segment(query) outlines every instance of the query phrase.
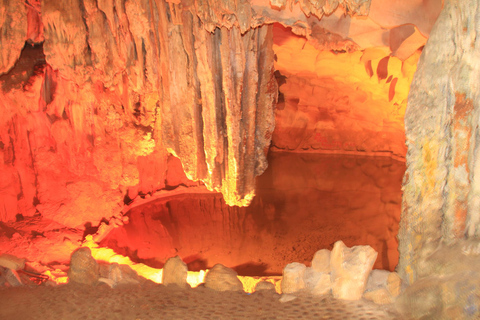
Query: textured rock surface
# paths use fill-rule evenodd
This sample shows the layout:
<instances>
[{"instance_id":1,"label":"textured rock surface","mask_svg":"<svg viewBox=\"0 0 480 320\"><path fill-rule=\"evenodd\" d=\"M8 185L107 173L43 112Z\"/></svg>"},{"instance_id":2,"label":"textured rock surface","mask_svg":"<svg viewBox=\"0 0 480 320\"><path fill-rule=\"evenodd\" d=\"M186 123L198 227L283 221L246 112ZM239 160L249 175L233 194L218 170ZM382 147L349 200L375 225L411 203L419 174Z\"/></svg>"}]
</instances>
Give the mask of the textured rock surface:
<instances>
[{"instance_id":1,"label":"textured rock surface","mask_svg":"<svg viewBox=\"0 0 480 320\"><path fill-rule=\"evenodd\" d=\"M275 291L275 285L272 283L268 281L259 281L255 287L255 292L266 290L267 291Z\"/></svg>"},{"instance_id":2,"label":"textured rock surface","mask_svg":"<svg viewBox=\"0 0 480 320\"><path fill-rule=\"evenodd\" d=\"M78 227L89 221L95 226L101 219L120 214L123 203L166 188L165 173L171 171L167 164L170 154L178 156L188 178L202 180L209 188L222 192L229 204L248 204L254 193L254 178L266 168L265 156L273 131L273 102L277 93L273 72L272 27L267 25L277 21L306 37L315 48L338 53L374 46L386 49L372 60L370 54L358 64L363 70L391 52L406 59L422 46L440 3L407 1L416 9L413 14L408 8L394 3L370 5L369 1L287 2L272 3L268 0L208 1L106 1L74 0L67 2L31 0L27 2L4 0L0 16L1 34L0 91L0 136L1 142L0 171L6 179L0 182L0 220L12 220L16 213L32 216L36 211L70 227ZM339 140L349 142L354 134L338 136L322 127L323 120L318 119L315 130L299 130L306 135L303 146L332 150ZM398 149L397 138L390 139L390 125L380 126L388 129L382 143L370 143L365 135L354 142L360 151ZM296 131L299 125L288 107L276 141L282 147L292 148L290 123ZM381 79L385 95L400 101L398 89L404 76ZM397 75L397 66L389 62L387 75ZM186 180L181 173L169 187ZM410 23L418 24L421 36L415 27L396 28ZM291 89L296 90L299 79L292 77ZM387 14L390 5L395 5L395 15ZM427 12L428 19L417 19L422 12ZM322 110L311 114L314 118L323 116ZM333 103L343 97L346 93L328 100ZM300 94L302 104L312 102ZM369 13L369 6L372 17L355 17ZM28 63L16 59L23 54ZM336 123L346 122L341 115ZM347 143L347 151L354 147ZM271 5L283 7L278 10Z\"/></svg>"},{"instance_id":3,"label":"textured rock surface","mask_svg":"<svg viewBox=\"0 0 480 320\"><path fill-rule=\"evenodd\" d=\"M377 252L369 246L356 246L351 248L347 248L342 241L337 241L332 249L330 265L331 266L332 288L333 296L338 299L351 300L356 300L361 299L365 289L369 275L372 270L372 267L377 256Z\"/></svg>"},{"instance_id":4,"label":"textured rock surface","mask_svg":"<svg viewBox=\"0 0 480 320\"><path fill-rule=\"evenodd\" d=\"M282 280L281 285L282 294L288 294L295 293L301 291L305 289L305 273L307 269L305 265L297 262L293 262L285 266L283 272L283 276Z\"/></svg>"},{"instance_id":5,"label":"textured rock surface","mask_svg":"<svg viewBox=\"0 0 480 320\"><path fill-rule=\"evenodd\" d=\"M332 284L331 280L331 276L329 272L319 272L312 268L307 268L305 272L305 280L306 288L310 294L317 295L323 295L331 293Z\"/></svg>"},{"instance_id":6,"label":"textured rock surface","mask_svg":"<svg viewBox=\"0 0 480 320\"><path fill-rule=\"evenodd\" d=\"M311 263L311 267L314 271L319 272L328 273L331 271L330 268L330 261L331 251L326 249L321 249L315 253Z\"/></svg>"},{"instance_id":7,"label":"textured rock surface","mask_svg":"<svg viewBox=\"0 0 480 320\"><path fill-rule=\"evenodd\" d=\"M378 48L348 53L339 53L318 49L309 41L302 37L293 35L289 30L280 26L274 26L274 48L277 59L274 66L278 72L280 95L275 114L276 118L276 125L272 140L273 150L304 152L324 152L376 154L392 155L403 158L406 153L403 118L410 84L412 80L419 51L403 62L396 57L385 57L386 51Z\"/></svg>"},{"instance_id":8,"label":"textured rock surface","mask_svg":"<svg viewBox=\"0 0 480 320\"><path fill-rule=\"evenodd\" d=\"M216 264L212 269L210 269L205 277L205 287L218 291L243 291L243 286L240 280L239 280L235 271L220 264Z\"/></svg>"},{"instance_id":9,"label":"textured rock surface","mask_svg":"<svg viewBox=\"0 0 480 320\"><path fill-rule=\"evenodd\" d=\"M0 266L6 268L15 270L19 270L24 269L25 265L25 259L19 258L15 256L8 254L1 254L0 257Z\"/></svg>"},{"instance_id":10,"label":"textured rock surface","mask_svg":"<svg viewBox=\"0 0 480 320\"><path fill-rule=\"evenodd\" d=\"M70 267L68 273L68 277L70 282L92 285L98 281L100 277L100 270L99 266L94 258L92 257L90 248L82 247L73 252L71 258L70 263Z\"/></svg>"},{"instance_id":11,"label":"textured rock surface","mask_svg":"<svg viewBox=\"0 0 480 320\"><path fill-rule=\"evenodd\" d=\"M403 208L399 238L400 242L399 249L401 256L398 270L403 279L410 284L426 273L422 262L433 252L440 242L455 242L465 238L478 238L480 227L480 204L478 200L480 194L478 140L479 84L480 68L478 61L480 54L480 44L478 34L479 17L476 13L480 6L479 1L468 0L460 2L446 1L442 12L431 32L429 40L423 51L411 88L405 118L408 150L407 163L404 185Z\"/></svg>"},{"instance_id":12,"label":"textured rock surface","mask_svg":"<svg viewBox=\"0 0 480 320\"><path fill-rule=\"evenodd\" d=\"M401 280L396 272L391 272L384 270L373 270L370 274L367 283L363 297L368 300L370 300L378 304L389 304L394 302L396 297L400 294L401 286Z\"/></svg>"},{"instance_id":13,"label":"textured rock surface","mask_svg":"<svg viewBox=\"0 0 480 320\"><path fill-rule=\"evenodd\" d=\"M183 287L187 286L187 275L188 269L186 264L182 260L179 256L177 256L167 260L163 268L162 281L164 285L174 284Z\"/></svg>"}]
</instances>

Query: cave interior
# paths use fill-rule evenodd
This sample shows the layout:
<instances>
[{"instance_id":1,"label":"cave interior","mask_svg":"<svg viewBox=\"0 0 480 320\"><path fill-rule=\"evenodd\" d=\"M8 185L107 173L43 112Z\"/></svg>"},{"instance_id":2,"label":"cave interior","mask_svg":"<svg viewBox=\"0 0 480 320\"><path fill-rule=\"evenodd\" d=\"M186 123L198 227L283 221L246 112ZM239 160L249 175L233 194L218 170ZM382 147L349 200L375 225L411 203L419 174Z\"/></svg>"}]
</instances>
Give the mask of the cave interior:
<instances>
[{"instance_id":1,"label":"cave interior","mask_svg":"<svg viewBox=\"0 0 480 320\"><path fill-rule=\"evenodd\" d=\"M348 246L369 245L379 253L373 268L397 272L407 286L438 271L429 258L440 250L450 250L453 256L466 250L479 254L476 240L480 231L480 185L477 181L478 121L480 43L476 36L479 17L474 15L479 1L382 1L244 0L226 1L160 0L14 0L1 2L0 28L0 252L24 258L33 269L60 283L65 282L71 253L83 245L94 249L99 260L102 254L157 270L171 257L179 255L192 271L205 270L220 262L243 276L280 276L285 265L293 261L308 264L317 250L331 249L338 239Z\"/></svg>"}]
</instances>

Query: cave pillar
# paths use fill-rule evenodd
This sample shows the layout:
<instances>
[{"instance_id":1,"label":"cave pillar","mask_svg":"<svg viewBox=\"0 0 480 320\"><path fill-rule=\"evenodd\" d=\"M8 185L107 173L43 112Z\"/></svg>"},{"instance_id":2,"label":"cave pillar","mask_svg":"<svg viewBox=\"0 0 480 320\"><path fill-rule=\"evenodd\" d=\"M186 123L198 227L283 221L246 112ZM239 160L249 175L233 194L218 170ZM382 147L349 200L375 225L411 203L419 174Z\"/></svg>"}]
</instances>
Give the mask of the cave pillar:
<instances>
[{"instance_id":1,"label":"cave pillar","mask_svg":"<svg viewBox=\"0 0 480 320\"><path fill-rule=\"evenodd\" d=\"M445 2L444 8L433 29L419 61L417 71L411 86L405 118L407 153L407 168L404 179L404 189L402 215L400 224L399 239L400 260L398 270L406 281L410 284L423 275L422 270L422 261L441 243L451 244L466 239L478 238L480 230L480 201L479 130L480 90L479 86L480 68L480 31L479 0L455 1L451 0Z\"/></svg>"}]
</instances>

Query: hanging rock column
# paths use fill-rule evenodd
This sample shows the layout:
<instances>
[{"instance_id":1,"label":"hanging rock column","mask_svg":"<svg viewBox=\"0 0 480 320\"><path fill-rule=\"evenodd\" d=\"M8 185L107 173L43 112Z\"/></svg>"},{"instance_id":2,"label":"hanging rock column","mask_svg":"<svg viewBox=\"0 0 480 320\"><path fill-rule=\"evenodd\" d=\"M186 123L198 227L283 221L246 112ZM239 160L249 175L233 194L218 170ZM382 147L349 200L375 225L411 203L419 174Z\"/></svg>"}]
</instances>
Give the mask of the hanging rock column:
<instances>
[{"instance_id":1,"label":"hanging rock column","mask_svg":"<svg viewBox=\"0 0 480 320\"><path fill-rule=\"evenodd\" d=\"M253 197L255 177L263 172L267 165L266 156L274 126L274 116L273 111L277 90L273 67L272 26L266 25L248 30L243 34L238 26L215 28L212 32L206 31L200 19L185 10L180 16L181 24L174 25L169 19L173 14L160 17L159 40L162 46L161 65L167 68L162 74L162 84L163 100L160 104L157 131L167 149L181 159L184 171L191 180L201 179L209 189L222 192L227 203L231 205L248 205Z\"/></svg>"},{"instance_id":2,"label":"hanging rock column","mask_svg":"<svg viewBox=\"0 0 480 320\"><path fill-rule=\"evenodd\" d=\"M451 244L461 240L478 238L480 230L480 180L479 117L480 89L479 85L480 71L480 17L477 13L480 9L480 0L467 0L465 1L445 1L444 8L435 25L421 56L415 76L411 86L405 118L406 135L408 148L407 159L407 169L404 179L403 211L400 224L399 241L400 261L398 270L406 282L410 284L420 277L425 275L422 264L426 257L434 251L440 243Z\"/></svg>"}]
</instances>

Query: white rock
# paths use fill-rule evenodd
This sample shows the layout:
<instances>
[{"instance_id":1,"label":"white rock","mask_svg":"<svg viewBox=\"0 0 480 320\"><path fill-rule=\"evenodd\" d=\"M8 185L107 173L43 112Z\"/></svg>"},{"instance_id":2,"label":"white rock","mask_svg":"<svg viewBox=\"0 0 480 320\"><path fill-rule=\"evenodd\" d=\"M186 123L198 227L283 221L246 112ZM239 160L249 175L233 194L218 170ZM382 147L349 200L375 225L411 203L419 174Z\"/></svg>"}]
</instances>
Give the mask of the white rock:
<instances>
[{"instance_id":1,"label":"white rock","mask_svg":"<svg viewBox=\"0 0 480 320\"><path fill-rule=\"evenodd\" d=\"M220 264L216 264L213 268L209 270L205 277L205 287L218 291L243 291L243 285L237 276L237 273L233 270Z\"/></svg>"},{"instance_id":2,"label":"white rock","mask_svg":"<svg viewBox=\"0 0 480 320\"><path fill-rule=\"evenodd\" d=\"M305 285L308 292L314 295L322 295L330 293L332 287L331 278L329 273L315 271L313 268L307 268L305 272Z\"/></svg>"},{"instance_id":3,"label":"white rock","mask_svg":"<svg viewBox=\"0 0 480 320\"><path fill-rule=\"evenodd\" d=\"M162 281L163 284L166 285L174 284L179 286L184 287L188 286L187 280L188 268L186 264L182 260L179 256L177 256L172 258L168 259L163 268Z\"/></svg>"},{"instance_id":4,"label":"white rock","mask_svg":"<svg viewBox=\"0 0 480 320\"><path fill-rule=\"evenodd\" d=\"M0 257L0 266L10 269L15 270L20 270L24 269L25 265L25 260L9 254L1 254Z\"/></svg>"},{"instance_id":5,"label":"white rock","mask_svg":"<svg viewBox=\"0 0 480 320\"><path fill-rule=\"evenodd\" d=\"M385 270L373 270L369 275L365 291L373 291L382 288L386 288L387 284L388 277L390 273L389 271Z\"/></svg>"},{"instance_id":6,"label":"white rock","mask_svg":"<svg viewBox=\"0 0 480 320\"><path fill-rule=\"evenodd\" d=\"M297 297L298 296L287 294L282 294L279 300L282 304L283 303L295 300Z\"/></svg>"},{"instance_id":7,"label":"white rock","mask_svg":"<svg viewBox=\"0 0 480 320\"><path fill-rule=\"evenodd\" d=\"M346 247L342 241L337 241L334 245L331 255L330 265L331 269L332 289L333 296L338 299L351 300L356 300L361 299L365 289L367 280L378 254L374 249L369 246L355 246L351 248Z\"/></svg>"},{"instance_id":8,"label":"white rock","mask_svg":"<svg viewBox=\"0 0 480 320\"><path fill-rule=\"evenodd\" d=\"M289 264L284 268L283 272L283 276L281 284L282 293L294 293L305 289L305 283L304 278L306 269L306 265L299 263L295 262Z\"/></svg>"},{"instance_id":9,"label":"white rock","mask_svg":"<svg viewBox=\"0 0 480 320\"><path fill-rule=\"evenodd\" d=\"M311 266L315 271L325 273L330 273L330 258L331 254L330 250L324 249L317 251L314 255Z\"/></svg>"},{"instance_id":10,"label":"white rock","mask_svg":"<svg viewBox=\"0 0 480 320\"><path fill-rule=\"evenodd\" d=\"M364 295L364 298L375 302L380 304L391 303L400 294L401 286L401 279L396 272L392 272L384 270L373 270L370 274L367 283Z\"/></svg>"}]
</instances>

